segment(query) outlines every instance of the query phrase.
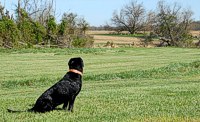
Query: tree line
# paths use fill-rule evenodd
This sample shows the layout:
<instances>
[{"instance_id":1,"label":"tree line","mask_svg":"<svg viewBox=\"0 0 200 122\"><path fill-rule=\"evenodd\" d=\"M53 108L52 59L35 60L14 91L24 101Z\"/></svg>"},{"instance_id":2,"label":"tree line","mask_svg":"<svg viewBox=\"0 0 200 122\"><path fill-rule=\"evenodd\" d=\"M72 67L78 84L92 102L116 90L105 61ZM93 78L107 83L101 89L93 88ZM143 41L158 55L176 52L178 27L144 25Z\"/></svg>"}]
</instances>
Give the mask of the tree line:
<instances>
[{"instance_id":1,"label":"tree line","mask_svg":"<svg viewBox=\"0 0 200 122\"><path fill-rule=\"evenodd\" d=\"M85 32L89 26L88 22L83 18L79 17L76 13L63 13L61 21L58 25L55 18L56 15L55 10L55 0L19 0L16 6L15 13L11 15L9 11L4 8L0 2L0 47L9 48L20 48L37 46L42 47L88 47L92 46L93 42L93 37L86 35Z\"/></svg>"},{"instance_id":2,"label":"tree line","mask_svg":"<svg viewBox=\"0 0 200 122\"><path fill-rule=\"evenodd\" d=\"M40 47L91 47L94 42L93 38L85 33L89 28L98 29L116 30L119 34L122 31L128 31L129 34L134 34L143 31L146 36L145 41L152 41L152 38L156 36L158 38L164 43L167 43L168 46L186 46L192 43L194 38L190 33L190 29L196 30L200 29L200 22L195 22L191 19L193 14L192 10L183 8L183 7L176 3L170 4L162 0L158 1L157 8L154 12L153 10L147 11L142 3L140 3L136 0L132 1L121 8L120 11L114 11L111 20L112 23L98 28L90 27L88 22L83 18L74 13L68 12L63 14L60 23L56 23L56 11L55 4L56 0L19 0L15 6L15 14L13 15L0 4L0 47L11 48L18 48L39 46ZM196 38L198 40L200 45L200 38L198 35ZM151 32L147 34L146 32Z\"/></svg>"},{"instance_id":3,"label":"tree line","mask_svg":"<svg viewBox=\"0 0 200 122\"><path fill-rule=\"evenodd\" d=\"M183 7L176 3L172 4L170 4L162 0L157 2L157 9L154 11L147 11L144 6L143 3L139 3L139 2L135 0L124 6L119 10L121 11L114 11L112 16L111 21L115 28L115 30L119 32L124 31L128 31L130 35L131 34L134 34L139 31L149 31L151 32L149 36L150 39L152 35L157 35L164 42L168 44L166 45L173 46L187 46L187 44L192 42L192 36L189 32L191 28L191 27L196 28L197 28L198 22L194 23L192 19L193 12L192 10L183 8ZM109 28L111 26L107 25L105 27ZM199 37L198 38L200 41Z\"/></svg>"}]
</instances>

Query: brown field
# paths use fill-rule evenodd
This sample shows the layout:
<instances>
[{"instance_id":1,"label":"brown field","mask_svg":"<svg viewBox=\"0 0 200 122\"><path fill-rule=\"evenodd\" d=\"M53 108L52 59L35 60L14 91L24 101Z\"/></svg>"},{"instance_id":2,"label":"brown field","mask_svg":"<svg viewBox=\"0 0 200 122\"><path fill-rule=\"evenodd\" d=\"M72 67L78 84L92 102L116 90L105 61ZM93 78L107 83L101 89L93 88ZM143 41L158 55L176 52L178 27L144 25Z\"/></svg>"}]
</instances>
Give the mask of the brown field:
<instances>
[{"instance_id":1,"label":"brown field","mask_svg":"<svg viewBox=\"0 0 200 122\"><path fill-rule=\"evenodd\" d=\"M93 36L94 38L94 43L95 47L108 47L111 45L107 45L108 41L109 43L113 43L113 47L124 46L131 46L144 47L143 42L142 44L142 39L134 37L120 37L110 36L98 35L101 34L107 34L115 32L113 31L87 31L86 33ZM191 31L191 34L194 36L198 36L200 35L200 31ZM148 47L155 47L155 45L159 43L158 41L154 41L154 42L148 45ZM122 33L127 33L125 32L124 32Z\"/></svg>"},{"instance_id":2,"label":"brown field","mask_svg":"<svg viewBox=\"0 0 200 122\"><path fill-rule=\"evenodd\" d=\"M200 31L191 31L191 34L194 36L199 36L200 35Z\"/></svg>"},{"instance_id":3,"label":"brown field","mask_svg":"<svg viewBox=\"0 0 200 122\"><path fill-rule=\"evenodd\" d=\"M135 43L139 43L140 41L140 39L132 37L122 37L108 36L94 35L95 43L96 44L104 44L108 42L108 41L111 42L115 43L116 44L132 44L134 42Z\"/></svg>"},{"instance_id":4,"label":"brown field","mask_svg":"<svg viewBox=\"0 0 200 122\"><path fill-rule=\"evenodd\" d=\"M133 45L133 43L136 45L141 45L141 40L139 38L131 37L120 37L110 36L98 35L101 34L107 34L115 32L116 31L89 31L86 33L93 36L95 41L94 40L94 45L97 46L101 46L108 47L106 46L110 47L107 45L105 45L109 42L114 44L114 47L118 47L120 45L124 45L122 46L126 45L129 46ZM124 33L126 33L125 31Z\"/></svg>"}]
</instances>

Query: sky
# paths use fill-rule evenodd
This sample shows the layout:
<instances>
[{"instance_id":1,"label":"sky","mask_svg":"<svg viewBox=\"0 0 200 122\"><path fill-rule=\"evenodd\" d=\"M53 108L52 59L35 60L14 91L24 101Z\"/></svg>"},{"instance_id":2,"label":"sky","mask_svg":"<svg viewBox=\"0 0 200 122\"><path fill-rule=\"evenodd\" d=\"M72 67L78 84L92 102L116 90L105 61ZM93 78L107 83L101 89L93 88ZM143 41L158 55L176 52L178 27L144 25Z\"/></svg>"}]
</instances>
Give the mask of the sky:
<instances>
[{"instance_id":1,"label":"sky","mask_svg":"<svg viewBox=\"0 0 200 122\"><path fill-rule=\"evenodd\" d=\"M77 14L78 16L83 17L84 17L87 22L92 26L97 26L104 25L107 23L111 23L111 18L114 11L117 10L119 11L123 6L130 3L132 1L130 0L56 0L56 19L58 22L61 18L63 13L66 12L72 12ZM182 6L184 8L189 8L194 12L193 19L196 20L200 20L200 0L164 0L168 3L172 4L175 2L176 2ZM156 10L157 2L160 0L137 0L139 4L140 3L143 3L144 7L148 10ZM14 10L17 2L17 0L0 0L1 4L6 6L4 7L9 10Z\"/></svg>"}]
</instances>

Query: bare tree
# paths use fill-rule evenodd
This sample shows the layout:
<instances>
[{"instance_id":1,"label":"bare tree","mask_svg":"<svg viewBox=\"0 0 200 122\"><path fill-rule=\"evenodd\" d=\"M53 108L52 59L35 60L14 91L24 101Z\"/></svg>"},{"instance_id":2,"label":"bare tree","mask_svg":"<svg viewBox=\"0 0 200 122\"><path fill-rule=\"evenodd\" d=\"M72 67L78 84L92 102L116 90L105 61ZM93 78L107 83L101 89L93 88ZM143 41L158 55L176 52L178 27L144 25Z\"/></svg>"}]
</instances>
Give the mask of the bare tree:
<instances>
[{"instance_id":1,"label":"bare tree","mask_svg":"<svg viewBox=\"0 0 200 122\"><path fill-rule=\"evenodd\" d=\"M144 34L145 32L146 31L151 31L149 32L153 31L153 26L155 22L156 14L155 12L151 11L149 11L146 16L146 17L145 21L146 19L144 26L143 31L144 29Z\"/></svg>"},{"instance_id":2,"label":"bare tree","mask_svg":"<svg viewBox=\"0 0 200 122\"><path fill-rule=\"evenodd\" d=\"M116 25L118 27L122 27L126 30L130 32L129 33L133 34L137 31L143 28L144 27L145 17L145 9L142 3L138 3L137 1L132 1L131 3L126 5L121 9L119 13L116 11L114 12L111 20L115 26Z\"/></svg>"},{"instance_id":3,"label":"bare tree","mask_svg":"<svg viewBox=\"0 0 200 122\"><path fill-rule=\"evenodd\" d=\"M33 20L35 21L39 21L41 25L42 24L45 25L46 21L50 16L51 15L55 16L55 7L54 9L55 0L18 0L17 9L18 21L21 21L22 17L21 19L23 12L22 14L22 10L26 11L27 12L29 17Z\"/></svg>"},{"instance_id":4,"label":"bare tree","mask_svg":"<svg viewBox=\"0 0 200 122\"><path fill-rule=\"evenodd\" d=\"M187 40L187 39L189 32L189 26L192 21L191 17L192 17L193 12L189 9L184 9L176 3L175 3L172 5L167 4L163 1L159 1L158 4L156 21L155 26L155 32L161 36L163 41L167 42L169 46L170 45L175 46L179 46L183 41Z\"/></svg>"}]
</instances>

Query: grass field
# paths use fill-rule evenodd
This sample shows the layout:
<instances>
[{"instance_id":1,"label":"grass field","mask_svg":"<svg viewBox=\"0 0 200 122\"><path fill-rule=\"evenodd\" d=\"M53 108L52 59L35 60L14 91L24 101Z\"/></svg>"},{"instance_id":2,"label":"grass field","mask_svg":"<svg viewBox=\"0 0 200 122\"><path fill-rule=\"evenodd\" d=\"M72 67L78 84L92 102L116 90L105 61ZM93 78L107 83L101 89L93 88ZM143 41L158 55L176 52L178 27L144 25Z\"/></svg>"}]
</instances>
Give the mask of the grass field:
<instances>
[{"instance_id":1,"label":"grass field","mask_svg":"<svg viewBox=\"0 0 200 122\"><path fill-rule=\"evenodd\" d=\"M176 122L185 121L200 121L200 53L199 49L180 48L128 48L102 49L42 49L38 50L32 49L10 50L0 49L0 122L8 122L13 121L17 122L34 121L39 122L43 121L62 122L110 122L117 121L122 122L143 121L147 122L164 121L166 122L171 121ZM8 113L7 108L18 110L26 110L32 106L41 93L61 78L68 71L67 62L72 57L76 57L80 56L84 59L85 65L83 83L83 88L75 102L74 113L70 113L62 110L57 110L43 114L37 113L21 112L23 113Z\"/></svg>"}]
</instances>

